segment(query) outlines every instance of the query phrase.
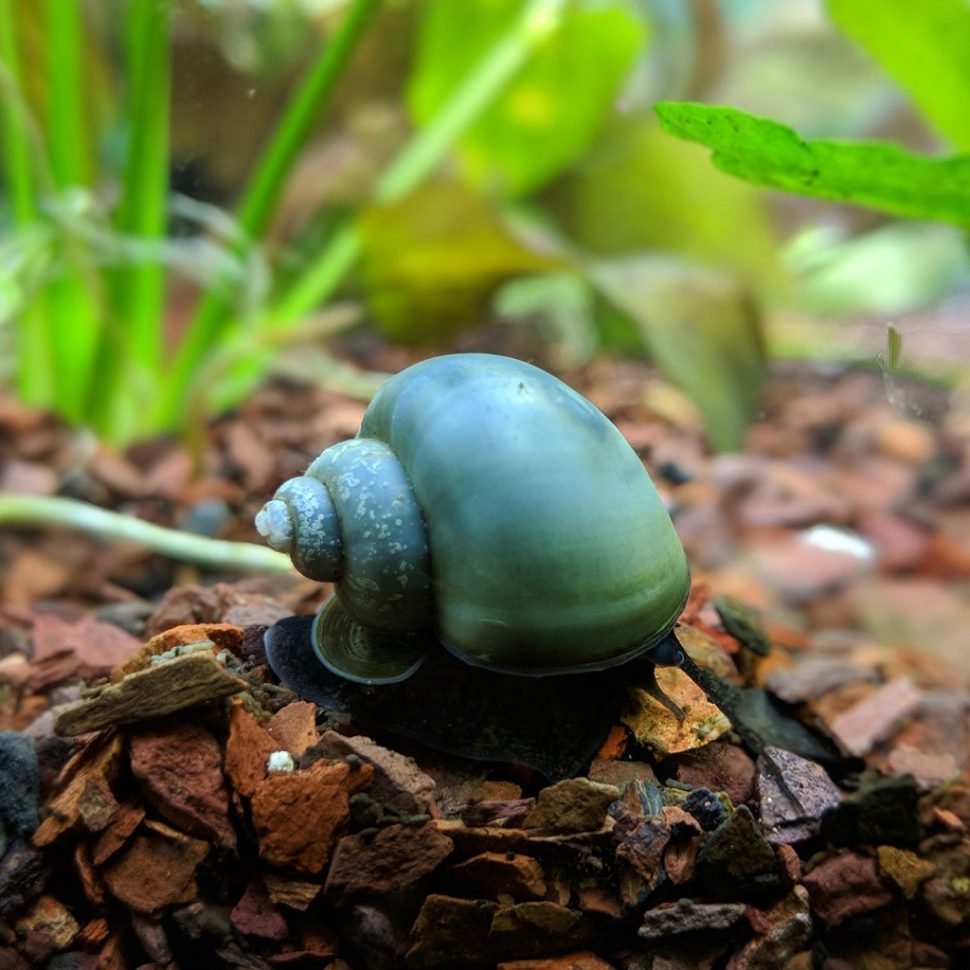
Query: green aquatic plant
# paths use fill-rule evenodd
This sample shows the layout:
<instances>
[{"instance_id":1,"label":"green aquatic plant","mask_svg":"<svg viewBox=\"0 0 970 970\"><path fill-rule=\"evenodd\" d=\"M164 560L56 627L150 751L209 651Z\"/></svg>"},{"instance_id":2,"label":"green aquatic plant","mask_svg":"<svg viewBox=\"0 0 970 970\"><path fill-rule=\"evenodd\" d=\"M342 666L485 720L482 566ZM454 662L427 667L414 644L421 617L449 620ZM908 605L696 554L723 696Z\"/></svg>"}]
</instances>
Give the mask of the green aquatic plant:
<instances>
[{"instance_id":1,"label":"green aquatic plant","mask_svg":"<svg viewBox=\"0 0 970 970\"><path fill-rule=\"evenodd\" d=\"M231 220L199 204L189 207L208 235L178 241L165 235L174 208L168 180L169 162L172 4L163 0L134 0L125 6L123 30L124 94L117 121L120 161L117 173L97 173L89 123L97 74L86 61L90 33L79 5L53 1L39 8L15 3L0 5L0 126L4 199L12 253L0 272L0 317L13 334L16 389L25 403L48 408L118 444L155 431L185 428L193 401L215 408L233 405L266 373L268 349L303 331L305 315L330 298L358 258L361 240L352 215L276 290L260 275L261 241L277 209L284 185L379 7L381 0L351 0L333 36L319 48L264 149ZM560 27L566 0L528 0L380 174L371 192L375 202L394 202L427 177L541 44ZM184 269L202 280L203 291L194 315L173 353L165 352L165 272ZM37 70L27 71L26 48L42 52L46 115L37 118L28 92ZM117 201L107 208L98 195L101 180L117 186ZM212 354L233 364L217 371L213 387Z\"/></svg>"}]
</instances>

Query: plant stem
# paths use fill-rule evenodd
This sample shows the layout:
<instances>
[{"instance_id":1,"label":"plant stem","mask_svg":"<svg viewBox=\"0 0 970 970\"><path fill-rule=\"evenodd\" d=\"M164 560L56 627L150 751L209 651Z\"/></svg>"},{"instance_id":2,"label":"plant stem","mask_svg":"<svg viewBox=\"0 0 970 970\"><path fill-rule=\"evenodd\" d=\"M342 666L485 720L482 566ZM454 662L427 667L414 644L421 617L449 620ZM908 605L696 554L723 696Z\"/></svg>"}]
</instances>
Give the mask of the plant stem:
<instances>
[{"instance_id":1,"label":"plant stem","mask_svg":"<svg viewBox=\"0 0 970 970\"><path fill-rule=\"evenodd\" d=\"M266 572L285 572L291 568L290 558L284 554L257 544L219 540L166 528L132 517L113 512L74 499L21 495L1 495L0 500L0 527L65 526L90 534L104 541L128 541L169 557L211 567Z\"/></svg>"},{"instance_id":2,"label":"plant stem","mask_svg":"<svg viewBox=\"0 0 970 970\"><path fill-rule=\"evenodd\" d=\"M381 0L355 0L338 33L326 47L295 95L254 172L238 208L237 217L243 229L252 236L258 236L266 229L289 172L336 88L339 81L368 24L380 5Z\"/></svg>"},{"instance_id":3,"label":"plant stem","mask_svg":"<svg viewBox=\"0 0 970 970\"><path fill-rule=\"evenodd\" d=\"M232 248L239 253L250 239L261 236L268 224L282 190L286 178L324 108L328 103L364 31L382 0L354 0L337 33L324 47L290 104L255 170L237 211L242 237ZM227 293L229 281L222 277L205 293L176 356L168 384L170 392L163 406L163 422L170 424L178 411L192 377L204 356L211 350L226 330L229 307Z\"/></svg>"},{"instance_id":4,"label":"plant stem","mask_svg":"<svg viewBox=\"0 0 970 970\"><path fill-rule=\"evenodd\" d=\"M49 103L49 158L55 182L58 187L89 184L89 159L82 96L84 90L82 60L84 45L81 4L64 3L59 0L47 0Z\"/></svg>"},{"instance_id":5,"label":"plant stem","mask_svg":"<svg viewBox=\"0 0 970 970\"><path fill-rule=\"evenodd\" d=\"M129 83L125 112L128 141L121 195L114 219L119 232L143 244L162 239L166 230L171 67L169 33L170 3L166 0L131 0L128 8L126 69ZM140 257L111 273L111 319L103 322L87 392L87 411L105 440L123 440L139 413L134 396L153 395L161 366L164 281L164 269L160 259ZM131 381L133 368L137 377Z\"/></svg>"},{"instance_id":6,"label":"plant stem","mask_svg":"<svg viewBox=\"0 0 970 970\"><path fill-rule=\"evenodd\" d=\"M517 21L480 60L431 122L414 136L390 163L377 182L373 194L375 201L386 204L401 199L433 171L456 142L512 79L538 45L558 27L566 0L530 0ZM358 259L361 242L356 225L349 221L336 231L315 261L306 268L295 283L258 322L259 329L284 328L331 297ZM247 361L242 364L235 381L240 388L252 387L266 370L258 361Z\"/></svg>"},{"instance_id":7,"label":"plant stem","mask_svg":"<svg viewBox=\"0 0 970 970\"><path fill-rule=\"evenodd\" d=\"M62 193L69 189L88 186L90 176L89 151L84 114L82 55L84 44L81 4L49 0L46 6L49 97L47 136L48 154L55 189ZM66 239L61 272L49 285L46 327L50 339L53 371L57 378L54 386L55 402L60 412L74 422L83 418L83 397L95 343L98 322L93 299L77 262L71 239Z\"/></svg>"},{"instance_id":8,"label":"plant stem","mask_svg":"<svg viewBox=\"0 0 970 970\"><path fill-rule=\"evenodd\" d=\"M2 167L13 223L17 229L24 230L35 224L38 218L38 207L32 169L20 53L16 33L15 5L11 3L0 3L0 144L3 162ZM36 406L49 406L53 399L53 379L49 338L46 327L46 315L43 297L39 295L26 304L15 322L17 346L16 376L19 395L24 402Z\"/></svg>"},{"instance_id":9,"label":"plant stem","mask_svg":"<svg viewBox=\"0 0 970 970\"><path fill-rule=\"evenodd\" d=\"M2 68L2 96L0 100L0 122L2 126L3 170L12 216L17 225L27 225L37 218L37 206L31 169L29 140L27 130L23 97L23 77L16 28L13 3L0 4L0 64Z\"/></svg>"},{"instance_id":10,"label":"plant stem","mask_svg":"<svg viewBox=\"0 0 970 970\"><path fill-rule=\"evenodd\" d=\"M530 0L517 22L487 53L464 79L449 100L429 124L418 132L391 162L378 180L374 192L375 202L386 204L401 199L431 173L455 143L513 78L537 45L558 27L565 0ZM330 297L359 255L360 241L355 225L347 225L335 235L316 261L306 269L295 286L276 304L261 324L270 328L285 325Z\"/></svg>"}]
</instances>

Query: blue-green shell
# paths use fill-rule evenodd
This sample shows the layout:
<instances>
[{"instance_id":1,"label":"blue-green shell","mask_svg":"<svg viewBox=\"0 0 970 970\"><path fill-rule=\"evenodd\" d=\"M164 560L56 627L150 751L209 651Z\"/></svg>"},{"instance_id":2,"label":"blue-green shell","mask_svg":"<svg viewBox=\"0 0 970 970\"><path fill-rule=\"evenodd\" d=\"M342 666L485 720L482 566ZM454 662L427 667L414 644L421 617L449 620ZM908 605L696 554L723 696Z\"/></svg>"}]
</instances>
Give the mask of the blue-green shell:
<instances>
[{"instance_id":1,"label":"blue-green shell","mask_svg":"<svg viewBox=\"0 0 970 970\"><path fill-rule=\"evenodd\" d=\"M414 575L430 575L430 587L415 581L415 603L444 646L465 661L502 671L535 675L603 668L625 661L660 640L674 625L689 592L689 572L685 554L658 492L639 458L613 424L587 400L545 371L518 360L486 354L459 354L428 359L389 379L367 408L356 440L336 446L338 462L324 452L307 474L327 480L326 470L342 464L355 449L389 455L397 477L384 491L397 497L406 482L427 535L426 552ZM337 578L337 604L369 631L378 627L355 603L363 597L346 556L347 537L354 532L341 522L344 560ZM398 631L421 629L413 611L397 606L389 614L408 618ZM373 563L382 557L380 543L369 544L366 559ZM387 549L390 577L400 566ZM314 560L315 553L297 552L294 561ZM355 504L346 496L333 503L350 509ZM413 516L406 531L411 543L415 534ZM303 530L297 522L293 542L299 544Z\"/></svg>"}]
</instances>

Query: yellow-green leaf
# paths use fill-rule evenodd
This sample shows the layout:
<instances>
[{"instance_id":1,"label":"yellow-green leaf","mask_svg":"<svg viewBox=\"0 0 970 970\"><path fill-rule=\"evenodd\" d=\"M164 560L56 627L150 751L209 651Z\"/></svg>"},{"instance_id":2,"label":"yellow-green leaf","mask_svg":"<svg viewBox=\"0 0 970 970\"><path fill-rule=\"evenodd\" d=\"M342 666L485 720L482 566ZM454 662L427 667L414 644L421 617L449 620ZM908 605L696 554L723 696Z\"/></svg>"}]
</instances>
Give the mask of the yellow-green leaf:
<instances>
[{"instance_id":1,"label":"yellow-green leaf","mask_svg":"<svg viewBox=\"0 0 970 970\"><path fill-rule=\"evenodd\" d=\"M551 270L562 266L556 259L530 251L513 233L482 196L454 182L428 182L398 203L372 206L363 213L359 225L362 244L361 271L368 307L383 330L394 339L410 342L441 338L484 319L494 290L503 282L516 276Z\"/></svg>"},{"instance_id":2,"label":"yellow-green leaf","mask_svg":"<svg viewBox=\"0 0 970 970\"><path fill-rule=\"evenodd\" d=\"M755 408L765 370L765 348L758 311L745 288L729 273L659 256L635 256L593 264L590 275L606 297L634 321L650 354L665 374L689 396L701 413L711 444L719 451L738 450Z\"/></svg>"},{"instance_id":3,"label":"yellow-green leaf","mask_svg":"<svg viewBox=\"0 0 970 970\"><path fill-rule=\"evenodd\" d=\"M970 5L964 0L886 0L827 0L830 15L839 27L868 51L910 96L929 122L958 149L970 152Z\"/></svg>"},{"instance_id":4,"label":"yellow-green leaf","mask_svg":"<svg viewBox=\"0 0 970 970\"><path fill-rule=\"evenodd\" d=\"M548 35L514 79L460 141L460 156L469 177L478 185L499 186L510 195L525 194L543 185L584 152L596 135L645 39L645 23L634 16L623 2L592 4L573 0L566 7L555 30ZM427 124L447 101L455 86L514 22L521 12L522 0L429 0L420 32L415 66L408 88L408 103L419 124Z\"/></svg>"}]
</instances>

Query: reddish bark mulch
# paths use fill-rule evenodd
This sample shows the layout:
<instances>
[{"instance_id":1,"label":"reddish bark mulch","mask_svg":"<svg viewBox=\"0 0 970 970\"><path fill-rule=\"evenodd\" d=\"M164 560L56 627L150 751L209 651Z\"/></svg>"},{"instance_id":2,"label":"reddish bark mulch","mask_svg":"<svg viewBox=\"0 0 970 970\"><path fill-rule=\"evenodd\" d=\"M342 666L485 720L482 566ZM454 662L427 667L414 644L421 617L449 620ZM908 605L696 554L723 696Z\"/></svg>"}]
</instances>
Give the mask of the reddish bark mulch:
<instances>
[{"instance_id":1,"label":"reddish bark mulch","mask_svg":"<svg viewBox=\"0 0 970 970\"><path fill-rule=\"evenodd\" d=\"M665 493L694 566L695 589L679 633L694 661L724 684L726 719L678 672L663 673L665 688L689 710L683 725L633 686L600 752L579 777L553 781L519 765L458 759L404 739L389 724L365 731L344 713L317 709L277 686L260 650L263 630L287 614L312 612L326 591L295 576L233 580L72 535L33 531L0 535L0 699L3 853L0 863L0 966L204 966L617 968L958 967L970 954L970 758L966 588L970 573L970 459L966 426L938 392L908 389L908 414L891 408L878 374L777 373L743 455L710 457L693 417L637 364L600 361L573 381L621 426ZM300 472L319 449L355 431L363 407L331 393L277 386L260 392L238 413L213 424L201 478L177 444L154 441L119 455L95 448L50 420L0 401L0 489L78 496L158 521L253 540L252 514L281 479Z\"/></svg>"}]
</instances>

